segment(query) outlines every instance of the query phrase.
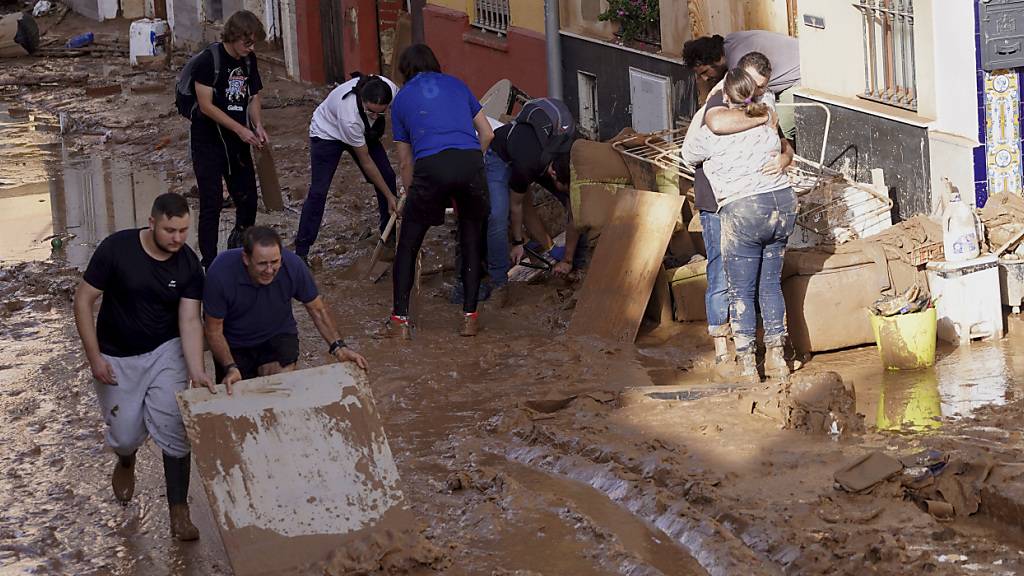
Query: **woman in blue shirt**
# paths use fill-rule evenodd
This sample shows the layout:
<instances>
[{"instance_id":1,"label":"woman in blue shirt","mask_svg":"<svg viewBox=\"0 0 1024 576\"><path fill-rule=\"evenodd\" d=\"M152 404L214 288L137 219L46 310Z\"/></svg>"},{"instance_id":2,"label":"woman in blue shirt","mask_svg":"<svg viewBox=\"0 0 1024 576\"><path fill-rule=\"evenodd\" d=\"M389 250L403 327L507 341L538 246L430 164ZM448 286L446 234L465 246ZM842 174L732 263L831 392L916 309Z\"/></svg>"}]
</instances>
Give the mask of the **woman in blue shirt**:
<instances>
[{"instance_id":1,"label":"woman in blue shirt","mask_svg":"<svg viewBox=\"0 0 1024 576\"><path fill-rule=\"evenodd\" d=\"M416 258L430 226L443 224L445 209L454 202L457 215L464 296L461 336L474 336L477 332L477 301L483 269L484 229L490 209L483 155L493 137L493 133L477 99L460 79L442 73L438 61L429 47L418 43L405 50L399 59L399 70L406 82L392 103L393 135L399 157L400 175L408 193L394 261L394 306L388 325L388 334L411 338L408 314L410 293L413 288Z\"/></svg>"}]
</instances>

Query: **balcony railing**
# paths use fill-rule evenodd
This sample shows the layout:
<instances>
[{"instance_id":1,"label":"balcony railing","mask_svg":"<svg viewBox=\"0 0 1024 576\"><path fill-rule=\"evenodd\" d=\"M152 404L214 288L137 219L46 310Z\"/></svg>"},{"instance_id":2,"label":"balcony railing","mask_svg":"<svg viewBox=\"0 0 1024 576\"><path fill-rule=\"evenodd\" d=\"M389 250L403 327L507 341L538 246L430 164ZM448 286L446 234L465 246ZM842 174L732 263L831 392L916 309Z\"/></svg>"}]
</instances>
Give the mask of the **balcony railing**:
<instances>
[{"instance_id":1,"label":"balcony railing","mask_svg":"<svg viewBox=\"0 0 1024 576\"><path fill-rule=\"evenodd\" d=\"M914 19L913 0L858 0L853 4L863 15L865 70L865 90L861 97L909 110L917 110L916 75L914 45Z\"/></svg>"},{"instance_id":2,"label":"balcony railing","mask_svg":"<svg viewBox=\"0 0 1024 576\"><path fill-rule=\"evenodd\" d=\"M506 35L507 33L510 21L509 0L475 0L475 8L472 26L502 35Z\"/></svg>"}]
</instances>

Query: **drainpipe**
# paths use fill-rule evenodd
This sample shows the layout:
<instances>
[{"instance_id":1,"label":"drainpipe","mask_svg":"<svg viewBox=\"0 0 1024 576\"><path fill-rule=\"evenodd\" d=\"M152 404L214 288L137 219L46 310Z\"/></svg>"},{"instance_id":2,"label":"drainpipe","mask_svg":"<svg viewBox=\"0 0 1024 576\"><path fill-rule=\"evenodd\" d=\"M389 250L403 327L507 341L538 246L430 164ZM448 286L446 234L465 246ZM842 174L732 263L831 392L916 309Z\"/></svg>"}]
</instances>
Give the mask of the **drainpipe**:
<instances>
[{"instance_id":1,"label":"drainpipe","mask_svg":"<svg viewBox=\"0 0 1024 576\"><path fill-rule=\"evenodd\" d=\"M412 28L411 33L413 44L421 44L425 43L425 39L423 15L423 8L426 0L409 0L409 4Z\"/></svg>"},{"instance_id":2,"label":"drainpipe","mask_svg":"<svg viewBox=\"0 0 1024 576\"><path fill-rule=\"evenodd\" d=\"M558 0L545 0L545 25L548 93L550 97L561 99L563 90L562 77L562 64L560 38L560 20Z\"/></svg>"}]
</instances>

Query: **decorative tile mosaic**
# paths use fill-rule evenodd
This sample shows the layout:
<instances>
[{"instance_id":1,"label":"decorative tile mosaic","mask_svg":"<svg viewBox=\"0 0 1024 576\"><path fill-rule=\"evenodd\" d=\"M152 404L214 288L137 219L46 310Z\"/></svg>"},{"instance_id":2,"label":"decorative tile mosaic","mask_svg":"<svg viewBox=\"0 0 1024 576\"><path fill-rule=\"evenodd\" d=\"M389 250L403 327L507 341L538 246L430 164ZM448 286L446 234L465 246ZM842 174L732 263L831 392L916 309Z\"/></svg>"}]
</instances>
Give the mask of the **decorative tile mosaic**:
<instances>
[{"instance_id":1,"label":"decorative tile mosaic","mask_svg":"<svg viewBox=\"0 0 1024 576\"><path fill-rule=\"evenodd\" d=\"M985 74L986 143L987 191L989 195L1004 192L1011 192L1020 195L1022 191L1021 154L1021 103L1018 72L1004 69Z\"/></svg>"}]
</instances>

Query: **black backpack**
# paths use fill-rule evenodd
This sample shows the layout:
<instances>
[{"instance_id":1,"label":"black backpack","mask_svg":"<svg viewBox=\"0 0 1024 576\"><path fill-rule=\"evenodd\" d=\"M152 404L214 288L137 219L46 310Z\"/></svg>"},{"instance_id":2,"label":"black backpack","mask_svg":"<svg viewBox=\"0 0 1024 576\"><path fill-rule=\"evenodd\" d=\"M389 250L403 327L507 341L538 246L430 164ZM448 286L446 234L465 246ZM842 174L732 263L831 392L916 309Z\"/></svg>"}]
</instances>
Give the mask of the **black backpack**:
<instances>
[{"instance_id":1,"label":"black backpack","mask_svg":"<svg viewBox=\"0 0 1024 576\"><path fill-rule=\"evenodd\" d=\"M542 164L547 165L557 156L570 151L576 132L576 123L570 111L563 101L552 98L538 98L526 102L513 121L513 129L517 126L524 124L529 125L534 131L542 147Z\"/></svg>"},{"instance_id":2,"label":"black backpack","mask_svg":"<svg viewBox=\"0 0 1024 576\"><path fill-rule=\"evenodd\" d=\"M176 83L175 105L179 114L187 119L191 120L198 106L197 98L194 92L194 69L200 56L208 51L212 53L214 70L214 86L218 82L221 68L220 61L220 52L218 48L221 42L215 42L191 57L182 69Z\"/></svg>"}]
</instances>

